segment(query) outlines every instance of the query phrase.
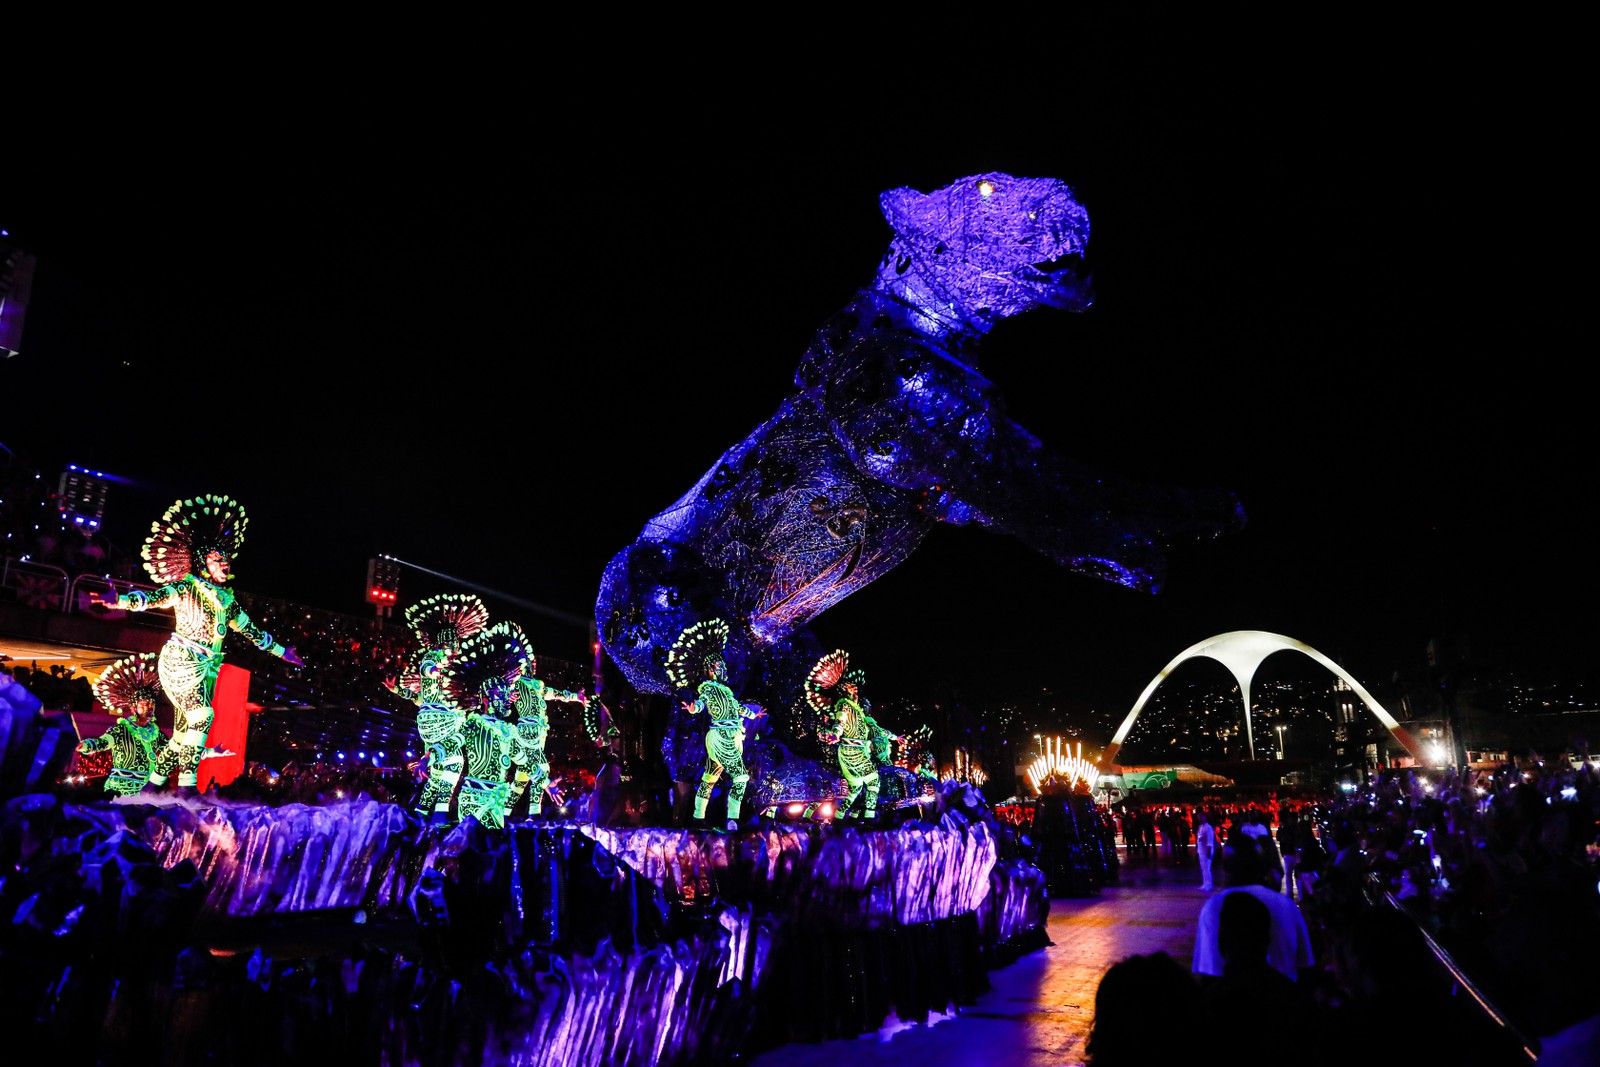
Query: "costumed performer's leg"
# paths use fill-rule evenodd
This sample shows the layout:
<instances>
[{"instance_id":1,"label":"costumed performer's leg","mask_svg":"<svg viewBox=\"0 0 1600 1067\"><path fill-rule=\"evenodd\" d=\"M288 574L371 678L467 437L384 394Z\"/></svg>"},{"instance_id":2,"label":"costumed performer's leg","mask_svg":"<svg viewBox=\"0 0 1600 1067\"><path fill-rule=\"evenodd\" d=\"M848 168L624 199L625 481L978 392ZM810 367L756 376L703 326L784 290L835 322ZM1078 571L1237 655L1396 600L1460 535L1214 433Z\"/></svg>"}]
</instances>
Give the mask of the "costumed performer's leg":
<instances>
[{"instance_id":1,"label":"costumed performer's leg","mask_svg":"<svg viewBox=\"0 0 1600 1067\"><path fill-rule=\"evenodd\" d=\"M541 761L531 765L531 771L526 787L529 793L529 813L530 817L541 815L544 794L550 782L550 766L548 762Z\"/></svg>"},{"instance_id":2,"label":"costumed performer's leg","mask_svg":"<svg viewBox=\"0 0 1600 1067\"><path fill-rule=\"evenodd\" d=\"M877 789L876 771L864 754L858 755L855 751L841 747L839 754L839 766L850 791L837 812L840 818L853 818L855 804L871 781L872 791L871 801L875 805Z\"/></svg>"},{"instance_id":3,"label":"costumed performer's leg","mask_svg":"<svg viewBox=\"0 0 1600 1067\"><path fill-rule=\"evenodd\" d=\"M418 734L427 748L428 774L416 811L419 816L436 826L449 824L449 808L465 766L464 739L460 731L461 715L439 704L425 703L418 709L417 724Z\"/></svg>"},{"instance_id":4,"label":"costumed performer's leg","mask_svg":"<svg viewBox=\"0 0 1600 1067\"><path fill-rule=\"evenodd\" d=\"M845 779L848 789L846 796L840 802L836 810L837 817L841 819L854 817L853 811L855 803L862 791L864 780L855 776L841 764L841 771Z\"/></svg>"},{"instance_id":5,"label":"costumed performer's leg","mask_svg":"<svg viewBox=\"0 0 1600 1067\"><path fill-rule=\"evenodd\" d=\"M436 825L449 822L449 807L461 777L461 772L464 766L464 754L458 749L451 753L442 745L436 744L430 747L428 776L417 810L418 816L430 820Z\"/></svg>"},{"instance_id":6,"label":"costumed performer's leg","mask_svg":"<svg viewBox=\"0 0 1600 1067\"><path fill-rule=\"evenodd\" d=\"M865 790L864 819L871 820L876 817L877 802L881 783L880 775L875 770L863 782Z\"/></svg>"},{"instance_id":7,"label":"costumed performer's leg","mask_svg":"<svg viewBox=\"0 0 1600 1067\"><path fill-rule=\"evenodd\" d=\"M176 784L180 788L193 788L197 786L197 769L205 747L206 739L215 716L214 708L208 703L201 708L192 710L185 720L181 745L175 731L174 742L179 749Z\"/></svg>"},{"instance_id":8,"label":"costumed performer's leg","mask_svg":"<svg viewBox=\"0 0 1600 1067\"><path fill-rule=\"evenodd\" d=\"M723 773L723 766L713 753L712 746L712 739L708 737L707 742L708 753L701 778L700 784L696 791L692 817L696 820L704 820L707 805L715 784Z\"/></svg>"},{"instance_id":9,"label":"costumed performer's leg","mask_svg":"<svg viewBox=\"0 0 1600 1067\"><path fill-rule=\"evenodd\" d=\"M726 819L737 822L740 817L743 797L750 777L743 758L742 739L736 736L719 736L711 739L715 742L714 757L721 767L730 777L727 804Z\"/></svg>"},{"instance_id":10,"label":"costumed performer's leg","mask_svg":"<svg viewBox=\"0 0 1600 1067\"><path fill-rule=\"evenodd\" d=\"M158 674L164 691L174 706L174 726L172 738L155 758L147 783L156 790L165 785L176 767L179 773L178 786L193 786L196 782L196 770L214 714L210 703L221 656L214 658L198 647L174 636L163 647L158 659ZM200 738L191 744L190 740L197 731Z\"/></svg>"},{"instance_id":11,"label":"costumed performer's leg","mask_svg":"<svg viewBox=\"0 0 1600 1067\"><path fill-rule=\"evenodd\" d=\"M730 777L730 785L727 804L727 819L736 822L740 817L743 799L750 776L744 769L742 763L738 769L740 773L734 774Z\"/></svg>"}]
</instances>

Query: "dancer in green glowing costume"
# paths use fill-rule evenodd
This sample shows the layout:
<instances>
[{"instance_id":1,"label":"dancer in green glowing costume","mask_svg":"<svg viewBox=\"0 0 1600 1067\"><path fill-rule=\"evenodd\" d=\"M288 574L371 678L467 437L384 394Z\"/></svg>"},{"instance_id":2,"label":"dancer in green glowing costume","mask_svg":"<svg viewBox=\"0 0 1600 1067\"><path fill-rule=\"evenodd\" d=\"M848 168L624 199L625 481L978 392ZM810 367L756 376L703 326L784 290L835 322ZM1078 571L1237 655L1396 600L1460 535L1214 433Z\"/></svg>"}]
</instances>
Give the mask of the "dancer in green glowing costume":
<instances>
[{"instance_id":1,"label":"dancer in green glowing costume","mask_svg":"<svg viewBox=\"0 0 1600 1067\"><path fill-rule=\"evenodd\" d=\"M726 683L727 669L723 654L729 635L728 623L721 619L708 619L684 629L667 654L666 674L676 689L696 688L696 700L680 702L684 710L692 715L704 712L711 719L704 739L707 755L694 803L693 818L702 823L713 787L725 771L731 775L727 801L727 830L736 829L749 776L743 759L744 721L764 714L760 706L742 704Z\"/></svg>"},{"instance_id":2,"label":"dancer in green glowing costume","mask_svg":"<svg viewBox=\"0 0 1600 1067\"><path fill-rule=\"evenodd\" d=\"M818 731L823 743L837 746L839 768L848 786L848 794L837 807L839 818L854 818L856 800L864 797L863 818L870 820L876 818L880 781L878 767L892 762L892 744L911 741L914 737L894 734L877 723L870 714L870 704L861 693L865 678L862 670L848 670L848 654L839 649L825 655L814 665L805 682L805 696L813 707L831 717L831 722Z\"/></svg>"},{"instance_id":3,"label":"dancer in green glowing costume","mask_svg":"<svg viewBox=\"0 0 1600 1067\"><path fill-rule=\"evenodd\" d=\"M173 738L156 756L145 786L153 792L163 787L176 768L178 792L193 792L197 781L197 769L214 716L213 699L226 633L230 628L253 642L257 648L296 666L303 665L293 647L280 644L247 617L226 585L231 577L232 561L242 543L248 520L242 505L227 496L208 494L174 502L154 524L141 549L144 566L159 588L149 592L135 590L113 597L93 596L95 605L133 611L170 608L175 613L175 631L159 654L158 671L162 687L175 710Z\"/></svg>"},{"instance_id":4,"label":"dancer in green glowing costume","mask_svg":"<svg viewBox=\"0 0 1600 1067\"><path fill-rule=\"evenodd\" d=\"M405 620L420 646L399 677L384 680L389 691L418 705L417 728L425 748L427 779L414 811L436 826L450 822L449 811L465 761L464 716L448 704L443 685L443 672L467 640L486 629L489 612L480 599L470 594L440 594L416 603L405 611Z\"/></svg>"},{"instance_id":5,"label":"dancer in green glowing costume","mask_svg":"<svg viewBox=\"0 0 1600 1067\"><path fill-rule=\"evenodd\" d=\"M474 817L485 829L503 829L512 799L511 772L515 756L524 751L524 743L510 717L516 708L521 678L535 660L527 637L516 623L500 622L467 640L444 670L443 690L451 708L460 715L460 728L464 740L465 766L457 802L458 818Z\"/></svg>"},{"instance_id":6,"label":"dancer in green glowing costume","mask_svg":"<svg viewBox=\"0 0 1600 1067\"><path fill-rule=\"evenodd\" d=\"M547 701L557 701L585 703L584 691L572 692L548 686L535 675L537 660L530 654L525 670L516 687L516 730L520 745L512 757L515 767L510 805L513 809L524 794L529 794L529 816L539 816L545 791L551 784L550 769L545 751L549 726Z\"/></svg>"},{"instance_id":7,"label":"dancer in green glowing costume","mask_svg":"<svg viewBox=\"0 0 1600 1067\"><path fill-rule=\"evenodd\" d=\"M157 697L161 690L156 653L141 653L116 662L107 669L94 684L95 695L102 705L120 718L101 736L82 740L76 749L85 754L107 751L111 752L112 768L104 784L105 791L113 796L126 796L138 793L147 782L157 756L168 742L154 718Z\"/></svg>"}]
</instances>

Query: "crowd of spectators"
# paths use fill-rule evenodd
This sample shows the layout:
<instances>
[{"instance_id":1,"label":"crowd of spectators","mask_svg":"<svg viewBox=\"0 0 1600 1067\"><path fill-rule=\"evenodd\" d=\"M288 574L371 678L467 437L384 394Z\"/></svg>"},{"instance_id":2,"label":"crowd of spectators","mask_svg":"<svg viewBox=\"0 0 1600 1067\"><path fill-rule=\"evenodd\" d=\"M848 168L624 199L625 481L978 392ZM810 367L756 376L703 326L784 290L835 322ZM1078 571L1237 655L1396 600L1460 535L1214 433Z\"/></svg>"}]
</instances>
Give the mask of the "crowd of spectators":
<instances>
[{"instance_id":1,"label":"crowd of spectators","mask_svg":"<svg viewBox=\"0 0 1600 1067\"><path fill-rule=\"evenodd\" d=\"M1324 926L1346 927L1349 912L1359 911L1361 886L1377 886L1390 895L1494 1003L1529 1033L1545 1036L1600 1014L1600 972L1592 962L1600 937L1600 774L1591 760L1506 765L1490 770L1396 771L1379 777L1327 808L1319 827L1320 847L1300 856L1301 881L1312 884L1306 905Z\"/></svg>"},{"instance_id":2,"label":"crowd of spectators","mask_svg":"<svg viewBox=\"0 0 1600 1067\"><path fill-rule=\"evenodd\" d=\"M26 665L0 655L0 671L11 676L42 702L43 707L51 710L88 712L92 709L95 699L92 685L87 677L77 673L75 668L53 663L48 669L40 668L36 660Z\"/></svg>"},{"instance_id":3,"label":"crowd of spectators","mask_svg":"<svg viewBox=\"0 0 1600 1067\"><path fill-rule=\"evenodd\" d=\"M1398 1062L1417 1056L1460 1064L1527 1063L1530 1048L1542 1064L1594 1063L1600 1044L1600 974L1593 957L1600 940L1600 774L1591 760L1549 762L1484 769L1389 770L1356 788L1280 804L1274 800L1118 812L1127 847L1173 859L1182 832L1172 820L1217 819L1228 858L1224 886L1263 885L1297 903L1312 942L1314 967L1299 971L1297 983L1262 967L1277 916L1239 901L1201 913L1220 928L1207 932L1208 971L1215 971L1217 951L1228 962L1216 976L1167 958L1134 957L1114 965L1102 981L1090 1061L1098 1067L1162 1054L1148 1028L1122 1031L1131 998L1178 990L1200 1007L1195 1031L1173 1039L1165 1051L1205 1062L1254 1063L1291 1053L1300 1063L1337 1063L1379 1051ZM1231 1033L1206 1027L1205 1019L1248 1005L1254 1024ZM1491 1007L1485 1012L1463 991L1469 983ZM1249 851L1262 861L1252 872L1237 859Z\"/></svg>"}]
</instances>

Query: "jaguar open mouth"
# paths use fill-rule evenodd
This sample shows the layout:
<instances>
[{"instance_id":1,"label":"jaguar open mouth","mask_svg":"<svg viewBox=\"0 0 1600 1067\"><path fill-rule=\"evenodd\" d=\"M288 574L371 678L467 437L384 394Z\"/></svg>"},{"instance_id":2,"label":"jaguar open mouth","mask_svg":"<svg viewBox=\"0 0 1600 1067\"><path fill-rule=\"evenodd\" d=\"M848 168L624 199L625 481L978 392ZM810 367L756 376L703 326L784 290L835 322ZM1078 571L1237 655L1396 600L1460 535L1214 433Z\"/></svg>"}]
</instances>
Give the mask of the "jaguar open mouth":
<instances>
[{"instance_id":1,"label":"jaguar open mouth","mask_svg":"<svg viewBox=\"0 0 1600 1067\"><path fill-rule=\"evenodd\" d=\"M1090 276L1081 253L1074 252L1031 265L1048 281L1050 289L1043 302L1053 307L1076 311L1086 310L1093 302L1093 289Z\"/></svg>"},{"instance_id":2,"label":"jaguar open mouth","mask_svg":"<svg viewBox=\"0 0 1600 1067\"><path fill-rule=\"evenodd\" d=\"M1042 274L1053 275L1068 273L1080 277L1087 275L1083 255L1078 252L1073 252L1048 260L1035 263L1031 266Z\"/></svg>"}]
</instances>

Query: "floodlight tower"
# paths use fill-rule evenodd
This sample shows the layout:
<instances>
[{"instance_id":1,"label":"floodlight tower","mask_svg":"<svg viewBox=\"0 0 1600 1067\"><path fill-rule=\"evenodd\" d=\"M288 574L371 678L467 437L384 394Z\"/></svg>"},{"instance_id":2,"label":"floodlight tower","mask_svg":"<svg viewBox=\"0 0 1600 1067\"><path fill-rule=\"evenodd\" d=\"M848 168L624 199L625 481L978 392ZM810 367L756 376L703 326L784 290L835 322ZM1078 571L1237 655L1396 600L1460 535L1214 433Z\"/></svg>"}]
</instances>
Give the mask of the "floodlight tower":
<instances>
[{"instance_id":1,"label":"floodlight tower","mask_svg":"<svg viewBox=\"0 0 1600 1067\"><path fill-rule=\"evenodd\" d=\"M391 556L383 555L368 560L366 599L375 606L377 619L381 620L391 615L397 599L400 563Z\"/></svg>"}]
</instances>

